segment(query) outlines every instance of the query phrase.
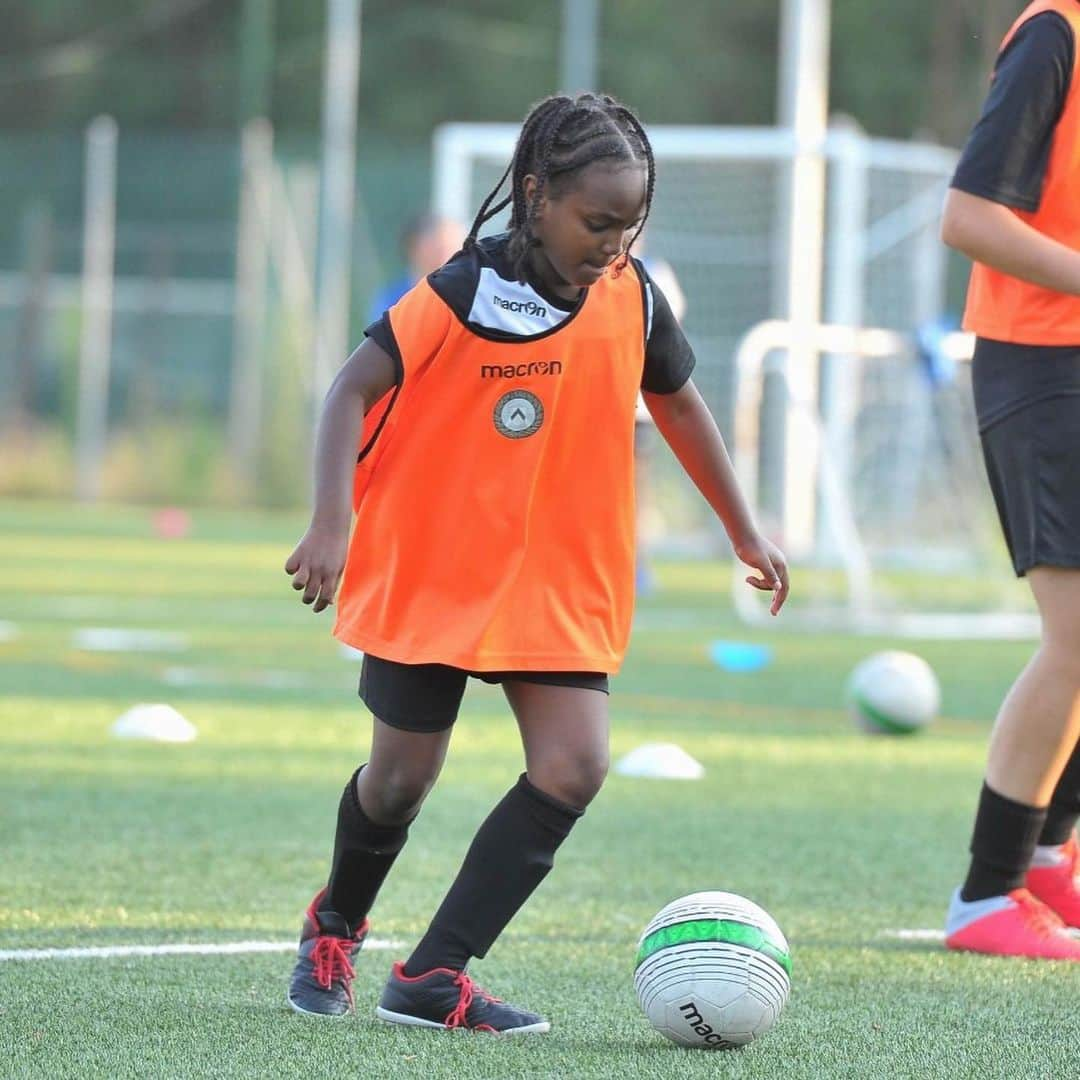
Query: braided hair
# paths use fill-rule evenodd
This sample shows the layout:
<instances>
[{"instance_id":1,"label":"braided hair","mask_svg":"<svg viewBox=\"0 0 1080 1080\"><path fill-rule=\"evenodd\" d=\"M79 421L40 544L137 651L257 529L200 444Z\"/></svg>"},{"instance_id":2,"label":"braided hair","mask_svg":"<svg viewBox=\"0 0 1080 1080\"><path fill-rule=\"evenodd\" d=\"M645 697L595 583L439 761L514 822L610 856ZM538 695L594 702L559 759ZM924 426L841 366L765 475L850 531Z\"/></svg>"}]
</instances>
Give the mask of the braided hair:
<instances>
[{"instance_id":1,"label":"braided hair","mask_svg":"<svg viewBox=\"0 0 1080 1080\"><path fill-rule=\"evenodd\" d=\"M532 231L544 194L558 196L575 174L598 160L646 164L647 170L645 213L628 246L614 267L616 274L625 267L630 248L643 230L651 205L655 183L655 164L650 142L637 116L629 108L610 96L584 93L572 98L564 95L549 96L532 107L523 124L512 159L495 187L483 201L464 244L465 251L475 246L482 225L507 207L511 206L509 254L518 280L524 282L529 252L541 243ZM524 177L533 174L537 181L531 200L525 197ZM510 193L496 201L509 175Z\"/></svg>"}]
</instances>

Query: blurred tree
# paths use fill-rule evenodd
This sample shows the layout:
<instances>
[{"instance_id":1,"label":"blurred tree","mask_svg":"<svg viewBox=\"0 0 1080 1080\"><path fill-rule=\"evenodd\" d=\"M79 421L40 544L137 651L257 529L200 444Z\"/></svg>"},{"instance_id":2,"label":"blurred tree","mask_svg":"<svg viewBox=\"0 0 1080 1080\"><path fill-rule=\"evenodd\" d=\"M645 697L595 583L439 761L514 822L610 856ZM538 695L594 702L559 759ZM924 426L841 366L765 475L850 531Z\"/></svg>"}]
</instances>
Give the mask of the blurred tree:
<instances>
[{"instance_id":1,"label":"blurred tree","mask_svg":"<svg viewBox=\"0 0 1080 1080\"><path fill-rule=\"evenodd\" d=\"M603 7L601 29L602 51L600 70L604 85L639 109L647 123L770 124L774 123L780 0L753 0L738 6L703 3L678 5L678 18L673 18L651 0L607 0Z\"/></svg>"},{"instance_id":2,"label":"blurred tree","mask_svg":"<svg viewBox=\"0 0 1080 1080\"><path fill-rule=\"evenodd\" d=\"M89 5L67 0L0 0L4 40L0 60L0 130L83 126L97 112L111 111L124 126L224 129L236 126L245 89L252 93L251 52L241 38L257 7L249 0L99 0ZM365 0L360 114L365 128L424 138L433 125L447 118L514 121L557 83L560 0L508 6L504 0ZM1001 33L1024 4L1018 0L832 0L832 108L852 115L871 133L903 137L922 130L955 144L971 125ZM673 7L648 0L602 0L600 69L603 86L637 106L648 122L769 124L774 120L779 0L747 0L738 6L691 0ZM259 55L273 64L271 88L258 93L272 102L272 118L279 128L316 132L320 114L324 2L273 4L272 39L260 43Z\"/></svg>"},{"instance_id":3,"label":"blurred tree","mask_svg":"<svg viewBox=\"0 0 1080 1080\"><path fill-rule=\"evenodd\" d=\"M235 23L238 0L97 0L92 6L67 0L37 0L32 4L3 0L0 4L0 25L4 26L4 44L0 59L0 126L7 129L82 126L98 112L111 112L126 125L192 127L221 126L235 116L236 71Z\"/></svg>"},{"instance_id":4,"label":"blurred tree","mask_svg":"<svg viewBox=\"0 0 1080 1080\"><path fill-rule=\"evenodd\" d=\"M1016 0L939 0L932 12L932 29L927 76L927 92L922 103L921 124L926 128L934 130L943 141L956 144L964 139L972 124L988 86L988 80L1002 37L1020 10Z\"/></svg>"}]
</instances>

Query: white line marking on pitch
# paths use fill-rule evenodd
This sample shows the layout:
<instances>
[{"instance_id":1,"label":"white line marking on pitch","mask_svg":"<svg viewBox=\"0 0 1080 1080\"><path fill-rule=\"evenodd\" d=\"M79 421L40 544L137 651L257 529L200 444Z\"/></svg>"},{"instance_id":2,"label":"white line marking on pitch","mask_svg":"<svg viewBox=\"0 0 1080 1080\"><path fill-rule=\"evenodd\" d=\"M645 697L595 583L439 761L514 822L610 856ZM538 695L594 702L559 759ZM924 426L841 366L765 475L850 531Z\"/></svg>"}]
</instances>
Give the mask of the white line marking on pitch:
<instances>
[{"instance_id":1,"label":"white line marking on pitch","mask_svg":"<svg viewBox=\"0 0 1080 1080\"><path fill-rule=\"evenodd\" d=\"M296 942L249 941L226 943L177 943L173 944L37 949L0 950L0 961L58 959L111 958L141 956L241 954L294 951L297 947ZM366 939L364 949L386 950L402 948L404 943L383 939Z\"/></svg>"},{"instance_id":2,"label":"white line marking on pitch","mask_svg":"<svg viewBox=\"0 0 1080 1080\"><path fill-rule=\"evenodd\" d=\"M943 941L945 936L943 930L933 929L889 929L881 932L880 936L913 941ZM1080 940L1080 929L1071 928L1066 930L1069 936Z\"/></svg>"}]
</instances>

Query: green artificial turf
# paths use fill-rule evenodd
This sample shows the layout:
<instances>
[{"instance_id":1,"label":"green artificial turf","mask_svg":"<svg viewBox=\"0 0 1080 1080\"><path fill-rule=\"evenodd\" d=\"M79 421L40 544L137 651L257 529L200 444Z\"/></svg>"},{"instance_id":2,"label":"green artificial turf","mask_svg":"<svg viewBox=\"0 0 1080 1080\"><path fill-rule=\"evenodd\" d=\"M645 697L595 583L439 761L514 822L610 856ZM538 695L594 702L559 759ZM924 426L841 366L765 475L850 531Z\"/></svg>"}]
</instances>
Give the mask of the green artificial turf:
<instances>
[{"instance_id":1,"label":"green artificial turf","mask_svg":"<svg viewBox=\"0 0 1080 1080\"><path fill-rule=\"evenodd\" d=\"M695 1077L1068 1078L1080 1075L1080 967L950 955L934 940L900 940L890 930L940 928L950 892L962 874L989 726L997 703L1031 649L1024 643L899 642L833 635L746 631L730 616L727 567L684 563L659 566L660 590L644 600L626 671L612 683L613 758L649 741L675 741L706 766L697 783L612 777L560 854L556 869L473 975L493 992L549 1016L551 1034L516 1040L388 1028L371 1015L389 964L423 931L479 823L523 767L516 732L497 687L472 685L445 770L373 912L373 936L403 944L362 955L355 987L358 1014L339 1022L315 1022L290 1013L284 999L290 954L0 960L0 1075L15 1077ZM0 950L293 940L306 902L325 877L338 792L367 745L369 720L354 696L358 665L330 639L328 613L316 618L293 594L280 567L303 527L301 519L196 513L189 539L156 540L149 511L0 504L0 619L16 629L0 646ZM638 1010L631 983L638 938L652 914L680 894L707 889L737 891L767 908L788 936L792 961L792 996L777 1028L743 1052L682 1051L651 1030ZM843 682L858 659L887 645L911 648L932 663L943 684L943 716L928 732L905 739L863 737L843 711ZM115 740L109 726L128 706L168 701L199 728L194 744L164 745ZM78 649L73 634L83 627L135 628L181 634L181 651L102 653ZM726 674L709 660L709 643L718 637L769 643L773 662L756 673Z\"/></svg>"}]
</instances>

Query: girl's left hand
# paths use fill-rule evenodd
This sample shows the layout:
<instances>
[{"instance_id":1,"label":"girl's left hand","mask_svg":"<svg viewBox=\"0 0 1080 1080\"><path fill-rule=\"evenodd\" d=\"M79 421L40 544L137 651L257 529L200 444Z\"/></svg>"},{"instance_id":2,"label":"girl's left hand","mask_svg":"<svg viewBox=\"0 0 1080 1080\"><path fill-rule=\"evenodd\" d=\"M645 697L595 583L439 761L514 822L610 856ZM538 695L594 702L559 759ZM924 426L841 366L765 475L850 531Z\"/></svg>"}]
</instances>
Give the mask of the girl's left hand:
<instances>
[{"instance_id":1,"label":"girl's left hand","mask_svg":"<svg viewBox=\"0 0 1080 1080\"><path fill-rule=\"evenodd\" d=\"M745 564L759 570L760 576L748 576L745 580L750 586L763 591L772 591L774 595L770 608L771 615L777 615L785 602L789 591L788 569L785 557L779 548L759 533L755 533L745 541L735 546L735 554Z\"/></svg>"}]
</instances>

